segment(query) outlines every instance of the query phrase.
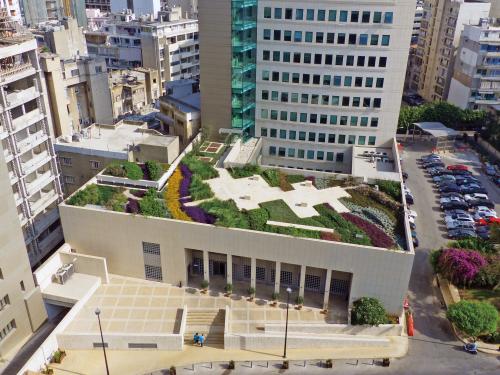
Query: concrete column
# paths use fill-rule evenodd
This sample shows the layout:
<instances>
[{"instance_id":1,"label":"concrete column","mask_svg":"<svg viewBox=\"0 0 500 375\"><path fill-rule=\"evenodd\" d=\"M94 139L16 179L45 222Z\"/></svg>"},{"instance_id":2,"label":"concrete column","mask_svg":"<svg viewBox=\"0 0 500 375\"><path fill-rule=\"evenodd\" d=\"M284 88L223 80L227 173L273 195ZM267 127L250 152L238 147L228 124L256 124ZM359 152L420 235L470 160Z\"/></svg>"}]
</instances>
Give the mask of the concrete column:
<instances>
[{"instance_id":1,"label":"concrete column","mask_svg":"<svg viewBox=\"0 0 500 375\"><path fill-rule=\"evenodd\" d=\"M299 288L299 296L304 297L305 276L306 272L306 267L305 265L301 265L300 277Z\"/></svg>"},{"instance_id":2,"label":"concrete column","mask_svg":"<svg viewBox=\"0 0 500 375\"><path fill-rule=\"evenodd\" d=\"M326 274L325 289L324 294L323 309L328 309L330 293L330 288L331 280L332 270L328 269L326 270Z\"/></svg>"},{"instance_id":3,"label":"concrete column","mask_svg":"<svg viewBox=\"0 0 500 375\"><path fill-rule=\"evenodd\" d=\"M276 262L275 269L275 293L280 293L280 278L281 268L281 264L280 262Z\"/></svg>"},{"instance_id":4,"label":"concrete column","mask_svg":"<svg viewBox=\"0 0 500 375\"><path fill-rule=\"evenodd\" d=\"M251 275L250 286L254 288L256 288L256 258L251 258Z\"/></svg>"},{"instance_id":5,"label":"concrete column","mask_svg":"<svg viewBox=\"0 0 500 375\"><path fill-rule=\"evenodd\" d=\"M209 281L209 252L205 250L203 252L203 257L204 273L203 278L204 276L204 280Z\"/></svg>"},{"instance_id":6,"label":"concrete column","mask_svg":"<svg viewBox=\"0 0 500 375\"><path fill-rule=\"evenodd\" d=\"M226 283L228 284L232 284L232 256L231 254L227 254L226 263Z\"/></svg>"}]
</instances>

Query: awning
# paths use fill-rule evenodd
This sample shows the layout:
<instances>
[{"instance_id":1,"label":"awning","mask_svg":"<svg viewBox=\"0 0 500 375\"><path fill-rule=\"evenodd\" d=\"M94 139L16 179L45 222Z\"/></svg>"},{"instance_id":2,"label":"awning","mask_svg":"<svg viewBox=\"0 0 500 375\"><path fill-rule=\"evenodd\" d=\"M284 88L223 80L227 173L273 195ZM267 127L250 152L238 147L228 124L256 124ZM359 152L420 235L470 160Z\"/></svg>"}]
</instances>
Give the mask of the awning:
<instances>
[{"instance_id":1,"label":"awning","mask_svg":"<svg viewBox=\"0 0 500 375\"><path fill-rule=\"evenodd\" d=\"M421 122L415 123L413 125L428 133L436 138L441 137L452 137L460 135L460 132L453 129L447 127L439 122Z\"/></svg>"}]
</instances>

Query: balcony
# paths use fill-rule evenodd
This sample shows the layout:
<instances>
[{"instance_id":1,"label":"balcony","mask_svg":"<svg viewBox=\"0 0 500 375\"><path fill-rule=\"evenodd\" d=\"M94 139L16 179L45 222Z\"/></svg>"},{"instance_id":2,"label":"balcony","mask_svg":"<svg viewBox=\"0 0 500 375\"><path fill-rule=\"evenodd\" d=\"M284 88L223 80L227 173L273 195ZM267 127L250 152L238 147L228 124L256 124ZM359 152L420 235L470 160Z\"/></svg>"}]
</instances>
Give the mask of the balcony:
<instances>
[{"instance_id":1,"label":"balcony","mask_svg":"<svg viewBox=\"0 0 500 375\"><path fill-rule=\"evenodd\" d=\"M54 180L54 175L53 175L51 170L49 170L39 175L31 182L26 184L28 193L30 196Z\"/></svg>"},{"instance_id":2,"label":"balcony","mask_svg":"<svg viewBox=\"0 0 500 375\"><path fill-rule=\"evenodd\" d=\"M30 206L32 213L33 216L36 216L48 206L52 203L58 200L58 196L56 192L53 188L47 192L41 191L40 192L40 197L37 199L30 200Z\"/></svg>"},{"instance_id":3,"label":"balcony","mask_svg":"<svg viewBox=\"0 0 500 375\"><path fill-rule=\"evenodd\" d=\"M38 253L40 259L44 257L48 254L60 243L64 240L62 227L60 226L51 232L45 237L40 241L38 243L39 252Z\"/></svg>"},{"instance_id":4,"label":"balcony","mask_svg":"<svg viewBox=\"0 0 500 375\"><path fill-rule=\"evenodd\" d=\"M34 124L35 123L44 119L45 115L41 112L39 108L36 109L31 111L17 118L12 120L12 124L15 131L17 131L25 128Z\"/></svg>"},{"instance_id":5,"label":"balcony","mask_svg":"<svg viewBox=\"0 0 500 375\"><path fill-rule=\"evenodd\" d=\"M31 149L44 142L48 139L48 136L43 129L36 132L37 133L30 134L25 138L24 139L17 142L17 145L21 152Z\"/></svg>"},{"instance_id":6,"label":"balcony","mask_svg":"<svg viewBox=\"0 0 500 375\"><path fill-rule=\"evenodd\" d=\"M60 218L59 214L59 210L56 208L54 208L44 213L37 216L34 221L34 227L36 232L39 233L43 232L45 230L56 221Z\"/></svg>"},{"instance_id":7,"label":"balcony","mask_svg":"<svg viewBox=\"0 0 500 375\"><path fill-rule=\"evenodd\" d=\"M33 86L24 90L20 90L12 92L6 92L6 100L5 107L9 108L18 106L38 97L40 94L38 90Z\"/></svg>"},{"instance_id":8,"label":"balcony","mask_svg":"<svg viewBox=\"0 0 500 375\"><path fill-rule=\"evenodd\" d=\"M29 160L25 162L21 163L22 172L26 175L31 173L35 171L36 169L49 162L50 162L51 158L51 157L47 150L46 150L35 156Z\"/></svg>"},{"instance_id":9,"label":"balcony","mask_svg":"<svg viewBox=\"0 0 500 375\"><path fill-rule=\"evenodd\" d=\"M7 83L17 80L35 73L36 71L30 61L28 61L17 65L0 70L0 81Z\"/></svg>"}]
</instances>

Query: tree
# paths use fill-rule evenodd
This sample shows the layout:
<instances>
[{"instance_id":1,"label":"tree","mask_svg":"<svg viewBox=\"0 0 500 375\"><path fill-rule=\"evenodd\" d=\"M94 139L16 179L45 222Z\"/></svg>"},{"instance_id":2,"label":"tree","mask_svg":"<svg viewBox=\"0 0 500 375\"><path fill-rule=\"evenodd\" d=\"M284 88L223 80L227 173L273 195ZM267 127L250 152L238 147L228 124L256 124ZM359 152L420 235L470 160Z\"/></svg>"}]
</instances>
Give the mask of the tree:
<instances>
[{"instance_id":1,"label":"tree","mask_svg":"<svg viewBox=\"0 0 500 375\"><path fill-rule=\"evenodd\" d=\"M451 248L452 249L446 249L442 251L438 261L438 266L439 270L447 279L456 284L470 284L482 268L487 265L487 262L483 256L477 251Z\"/></svg>"},{"instance_id":2,"label":"tree","mask_svg":"<svg viewBox=\"0 0 500 375\"><path fill-rule=\"evenodd\" d=\"M354 325L361 325L365 324L377 326L381 324L385 324L389 322L388 321L387 314L384 307L378 299L369 297L363 297L353 303L353 307L351 311L351 323Z\"/></svg>"},{"instance_id":3,"label":"tree","mask_svg":"<svg viewBox=\"0 0 500 375\"><path fill-rule=\"evenodd\" d=\"M163 170L162 166L157 162L155 161L146 161L145 164L147 170L149 174L150 179L154 181L156 181L161 177Z\"/></svg>"},{"instance_id":4,"label":"tree","mask_svg":"<svg viewBox=\"0 0 500 375\"><path fill-rule=\"evenodd\" d=\"M480 335L484 335L497 331L498 313L494 306L485 302L478 302L463 300L450 306L447 312L447 318L461 331L472 337L474 339Z\"/></svg>"}]
</instances>

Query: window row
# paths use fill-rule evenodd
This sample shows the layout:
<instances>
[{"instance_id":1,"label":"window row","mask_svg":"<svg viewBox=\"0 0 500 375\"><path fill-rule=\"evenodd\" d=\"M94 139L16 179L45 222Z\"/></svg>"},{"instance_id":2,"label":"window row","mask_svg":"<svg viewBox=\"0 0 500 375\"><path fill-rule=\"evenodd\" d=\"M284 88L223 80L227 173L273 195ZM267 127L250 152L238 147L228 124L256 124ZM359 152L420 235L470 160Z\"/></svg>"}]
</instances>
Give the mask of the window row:
<instances>
[{"instance_id":1,"label":"window row","mask_svg":"<svg viewBox=\"0 0 500 375\"><path fill-rule=\"evenodd\" d=\"M345 66L370 67L387 67L387 57L382 56L378 58L378 65L377 62L377 56L363 56L345 55L337 54L339 55L315 53L316 54L309 53L278 51L263 50L262 57L263 61L268 61L290 63L304 64Z\"/></svg>"},{"instance_id":2,"label":"window row","mask_svg":"<svg viewBox=\"0 0 500 375\"><path fill-rule=\"evenodd\" d=\"M312 21L326 21L348 23L346 22L356 23L393 24L393 12L369 11L362 11L352 10L354 11L330 9L328 10L323 9L283 8L277 7L273 8L269 7L264 7L264 19L281 19L303 21L303 20Z\"/></svg>"},{"instance_id":3,"label":"window row","mask_svg":"<svg viewBox=\"0 0 500 375\"><path fill-rule=\"evenodd\" d=\"M372 88L384 88L384 78L380 77L376 78L372 77L368 77L331 75L326 75L302 73L294 73L263 70L261 76L263 81L268 81L298 84L308 84L339 87Z\"/></svg>"},{"instance_id":4,"label":"window row","mask_svg":"<svg viewBox=\"0 0 500 375\"><path fill-rule=\"evenodd\" d=\"M263 137L278 138L284 140L302 141L324 143L335 144L342 144L355 145L357 140L359 145L365 145L368 138L368 145L375 145L376 140L376 136L352 135L348 135L340 134L338 135L330 133L321 133L300 131L280 129L273 129L261 128L261 136Z\"/></svg>"},{"instance_id":5,"label":"window row","mask_svg":"<svg viewBox=\"0 0 500 375\"><path fill-rule=\"evenodd\" d=\"M261 99L265 101L274 101L284 103L296 103L329 106L342 106L346 107L350 106L354 107L373 108L381 108L381 98L360 97L338 96L322 95L318 94L279 92L277 91L261 90Z\"/></svg>"},{"instance_id":6,"label":"window row","mask_svg":"<svg viewBox=\"0 0 500 375\"><path fill-rule=\"evenodd\" d=\"M332 115L309 113L303 113L272 110L262 108L260 119L268 119L278 121L282 121L297 122L305 124L336 125L348 126L347 125L353 126L369 127L378 127L379 121L378 117L357 116L337 115Z\"/></svg>"},{"instance_id":7,"label":"window row","mask_svg":"<svg viewBox=\"0 0 500 375\"><path fill-rule=\"evenodd\" d=\"M273 146L269 146L269 155L274 156L294 158L313 160L328 161L334 161L334 152L329 152L310 150L280 147ZM344 159L344 153L337 153L335 161L339 163L343 163Z\"/></svg>"},{"instance_id":8,"label":"window row","mask_svg":"<svg viewBox=\"0 0 500 375\"><path fill-rule=\"evenodd\" d=\"M322 32L297 31L273 29L263 29L263 40L283 41L287 42L302 43L300 42L323 44L323 43L340 45L381 46L389 46L390 42L390 35L345 33L336 33L330 32L326 33Z\"/></svg>"}]
</instances>

